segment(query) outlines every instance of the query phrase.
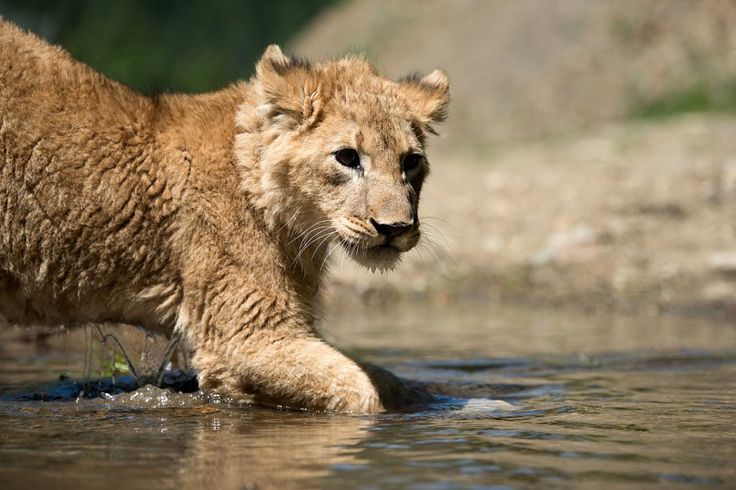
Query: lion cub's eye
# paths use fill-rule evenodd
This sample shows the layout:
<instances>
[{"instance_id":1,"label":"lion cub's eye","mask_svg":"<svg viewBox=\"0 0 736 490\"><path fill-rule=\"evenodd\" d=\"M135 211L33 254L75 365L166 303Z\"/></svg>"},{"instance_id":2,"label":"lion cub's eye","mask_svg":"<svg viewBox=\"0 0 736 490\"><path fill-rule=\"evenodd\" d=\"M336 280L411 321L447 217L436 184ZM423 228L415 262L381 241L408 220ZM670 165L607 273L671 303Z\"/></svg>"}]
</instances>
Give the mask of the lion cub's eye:
<instances>
[{"instance_id":1,"label":"lion cub's eye","mask_svg":"<svg viewBox=\"0 0 736 490\"><path fill-rule=\"evenodd\" d=\"M349 148L345 148L340 150L339 150L334 153L336 160L341 164L348 167L353 168L360 166L360 157L358 153L355 149Z\"/></svg>"},{"instance_id":2,"label":"lion cub's eye","mask_svg":"<svg viewBox=\"0 0 736 490\"><path fill-rule=\"evenodd\" d=\"M422 163L424 159L423 155L416 153L411 153L406 155L405 155L402 161L402 168L404 172L410 172L417 169Z\"/></svg>"}]
</instances>

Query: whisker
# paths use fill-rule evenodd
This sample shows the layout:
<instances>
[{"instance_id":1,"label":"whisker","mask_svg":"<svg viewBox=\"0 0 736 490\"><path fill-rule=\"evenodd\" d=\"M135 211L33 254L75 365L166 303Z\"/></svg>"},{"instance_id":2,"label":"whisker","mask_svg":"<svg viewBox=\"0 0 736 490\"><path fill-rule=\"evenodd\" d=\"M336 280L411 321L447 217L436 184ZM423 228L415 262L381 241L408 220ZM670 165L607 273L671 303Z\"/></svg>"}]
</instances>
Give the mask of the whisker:
<instances>
[{"instance_id":1,"label":"whisker","mask_svg":"<svg viewBox=\"0 0 736 490\"><path fill-rule=\"evenodd\" d=\"M306 243L302 243L302 244L296 256L295 261L299 259L308 249L311 245L315 243L321 239L312 256L313 257L320 245L332 235L338 233L335 231L330 231L330 227L326 227L320 229L316 231L314 236L309 239Z\"/></svg>"},{"instance_id":2,"label":"whisker","mask_svg":"<svg viewBox=\"0 0 736 490\"><path fill-rule=\"evenodd\" d=\"M345 249L341 255L339 270L342 271L343 269L347 254L347 252ZM344 244L346 243L342 242L344 246Z\"/></svg>"},{"instance_id":3,"label":"whisker","mask_svg":"<svg viewBox=\"0 0 736 490\"><path fill-rule=\"evenodd\" d=\"M309 245L309 243L313 241L313 239L318 238L322 232L322 230L315 230L315 231L303 236L293 262L294 264L300 259L301 255L305 252Z\"/></svg>"},{"instance_id":4,"label":"whisker","mask_svg":"<svg viewBox=\"0 0 736 490\"><path fill-rule=\"evenodd\" d=\"M291 227L295 223L297 215L302 211L298 208L291 217L285 221L283 225L276 230L276 234L280 233L283 229L287 227L289 228L288 233L292 233L293 231Z\"/></svg>"},{"instance_id":5,"label":"whisker","mask_svg":"<svg viewBox=\"0 0 736 490\"><path fill-rule=\"evenodd\" d=\"M432 241L431 234L423 236L419 243L417 248L425 252L430 259L432 261L438 266L442 274L448 274L448 270L447 266L449 262L453 260L453 256L452 251L446 248L435 249L439 246L436 241Z\"/></svg>"},{"instance_id":6,"label":"whisker","mask_svg":"<svg viewBox=\"0 0 736 490\"><path fill-rule=\"evenodd\" d=\"M306 235L310 233L312 229L321 225L331 222L331 220L327 219L323 220L321 220L314 223L309 227L298 235L297 237L290 241L287 245L289 245L300 238L301 237Z\"/></svg>"},{"instance_id":7,"label":"whisker","mask_svg":"<svg viewBox=\"0 0 736 490\"><path fill-rule=\"evenodd\" d=\"M420 240L420 245L439 263L441 258L447 258L452 256L451 250L443 243L436 238L433 233L430 232L424 233Z\"/></svg>"},{"instance_id":8,"label":"whisker","mask_svg":"<svg viewBox=\"0 0 736 490\"><path fill-rule=\"evenodd\" d=\"M315 255L322 245L326 241L330 239L334 236L339 236L339 234L337 231L333 231L333 232L326 234L322 240L316 245L311 257L313 260L315 256Z\"/></svg>"},{"instance_id":9,"label":"whisker","mask_svg":"<svg viewBox=\"0 0 736 490\"><path fill-rule=\"evenodd\" d=\"M320 239L321 234L331 229L331 225L323 225L310 232L309 234L305 235L300 243L299 249L297 255L301 255L311 244Z\"/></svg>"},{"instance_id":10,"label":"whisker","mask_svg":"<svg viewBox=\"0 0 736 490\"><path fill-rule=\"evenodd\" d=\"M300 249L307 247L310 245L320 237L322 233L331 229L332 227L329 225L323 225L313 230L307 235L304 236L304 238L300 244Z\"/></svg>"},{"instance_id":11,"label":"whisker","mask_svg":"<svg viewBox=\"0 0 736 490\"><path fill-rule=\"evenodd\" d=\"M328 251L320 266L319 270L321 271L324 266L331 255L339 244L341 242L337 241L331 246L331 247Z\"/></svg>"},{"instance_id":12,"label":"whisker","mask_svg":"<svg viewBox=\"0 0 736 490\"><path fill-rule=\"evenodd\" d=\"M448 274L448 270L444 261L439 259L439 258L429 246L425 243L420 243L417 247L417 251L422 257L426 257L426 259L422 259L433 263L437 266L441 274L446 275Z\"/></svg>"},{"instance_id":13,"label":"whisker","mask_svg":"<svg viewBox=\"0 0 736 490\"><path fill-rule=\"evenodd\" d=\"M340 242L344 247L344 250L342 254L342 258L340 262L340 270L342 271L347 257L352 256L358 245L358 242L341 239Z\"/></svg>"},{"instance_id":14,"label":"whisker","mask_svg":"<svg viewBox=\"0 0 736 490\"><path fill-rule=\"evenodd\" d=\"M446 225L453 229L453 230L456 229L455 225L443 218L438 217L434 216L422 216L419 221L421 222L425 222L425 220L433 220L441 222Z\"/></svg>"},{"instance_id":15,"label":"whisker","mask_svg":"<svg viewBox=\"0 0 736 490\"><path fill-rule=\"evenodd\" d=\"M446 249L450 251L450 244L454 245L457 243L456 240L449 238L444 234L442 230L438 228L428 224L424 224L422 234L427 237L432 241L436 243Z\"/></svg>"},{"instance_id":16,"label":"whisker","mask_svg":"<svg viewBox=\"0 0 736 490\"><path fill-rule=\"evenodd\" d=\"M442 241L447 243L451 242L455 242L455 240L445 235L442 229L430 223L424 223L424 231L428 232Z\"/></svg>"}]
</instances>

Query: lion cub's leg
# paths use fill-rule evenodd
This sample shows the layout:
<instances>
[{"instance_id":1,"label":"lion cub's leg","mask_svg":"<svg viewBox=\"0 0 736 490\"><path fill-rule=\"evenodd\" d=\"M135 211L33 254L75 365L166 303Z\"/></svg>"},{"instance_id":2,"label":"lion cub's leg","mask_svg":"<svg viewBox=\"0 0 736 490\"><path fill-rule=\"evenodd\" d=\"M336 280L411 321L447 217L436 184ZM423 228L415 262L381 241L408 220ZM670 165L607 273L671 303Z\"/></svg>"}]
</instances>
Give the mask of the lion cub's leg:
<instances>
[{"instance_id":1,"label":"lion cub's leg","mask_svg":"<svg viewBox=\"0 0 736 490\"><path fill-rule=\"evenodd\" d=\"M238 279L230 276L230 280L223 278L221 284L210 284L208 288L194 288L186 295L180 311L178 327L184 334L194 352L192 363L199 371L200 386L237 398L247 394L255 395L257 400L266 404L308 409L357 412L376 412L384 408L377 389L368 374L354 362L327 344L317 336L303 312L291 306L286 298L276 298L269 294L237 287Z\"/></svg>"},{"instance_id":2,"label":"lion cub's leg","mask_svg":"<svg viewBox=\"0 0 736 490\"><path fill-rule=\"evenodd\" d=\"M361 413L382 411L383 406L376 388L367 374L355 363L318 338L275 338L263 332L251 335L242 345L209 345L197 350L193 362L198 367L201 387L239 398L246 393L254 395L257 402L272 406Z\"/></svg>"}]
</instances>

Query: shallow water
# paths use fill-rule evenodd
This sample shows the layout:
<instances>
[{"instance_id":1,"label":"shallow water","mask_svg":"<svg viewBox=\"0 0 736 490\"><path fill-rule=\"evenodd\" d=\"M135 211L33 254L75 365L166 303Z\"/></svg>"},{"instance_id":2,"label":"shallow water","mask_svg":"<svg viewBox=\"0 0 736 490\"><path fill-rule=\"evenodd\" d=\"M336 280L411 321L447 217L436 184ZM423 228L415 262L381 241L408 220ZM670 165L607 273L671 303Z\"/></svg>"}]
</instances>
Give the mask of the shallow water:
<instances>
[{"instance_id":1,"label":"shallow water","mask_svg":"<svg viewBox=\"0 0 736 490\"><path fill-rule=\"evenodd\" d=\"M257 407L228 405L201 394L176 393L151 387L103 398L57 401L18 401L17 393L32 393L64 372L81 375L85 355L77 336L64 334L40 342L19 340L20 330L6 330L0 341L0 488L233 488L406 488L429 489L478 488L734 488L736 477L736 325L681 318L621 318L529 309L491 309L476 305L373 312L365 321L333 314L325 320L327 338L359 357L389 367L400 375L430 383L448 396L440 403L417 412L359 416L283 412Z\"/></svg>"}]
</instances>

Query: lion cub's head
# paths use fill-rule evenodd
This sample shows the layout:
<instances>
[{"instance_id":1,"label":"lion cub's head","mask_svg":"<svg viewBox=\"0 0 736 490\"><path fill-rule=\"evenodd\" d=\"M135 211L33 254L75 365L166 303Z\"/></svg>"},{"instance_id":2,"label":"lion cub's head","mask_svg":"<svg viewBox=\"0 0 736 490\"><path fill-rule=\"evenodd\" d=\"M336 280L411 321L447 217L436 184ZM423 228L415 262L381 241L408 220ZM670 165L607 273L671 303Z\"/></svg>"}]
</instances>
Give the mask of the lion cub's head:
<instances>
[{"instance_id":1,"label":"lion cub's head","mask_svg":"<svg viewBox=\"0 0 736 490\"><path fill-rule=\"evenodd\" d=\"M255 103L244 104L239 113L236 146L241 165L247 168L245 185L265 211L273 228L287 228L296 235L299 252L317 249L324 255L341 244L355 260L371 268L390 268L401 255L416 245L420 236L417 210L421 188L429 169L425 151L425 139L434 124L444 120L449 99L449 87L446 75L437 70L422 78L413 76L394 82L381 76L363 59L352 57L315 65L285 56L277 46L271 45L260 60L253 82Z\"/></svg>"}]
</instances>

